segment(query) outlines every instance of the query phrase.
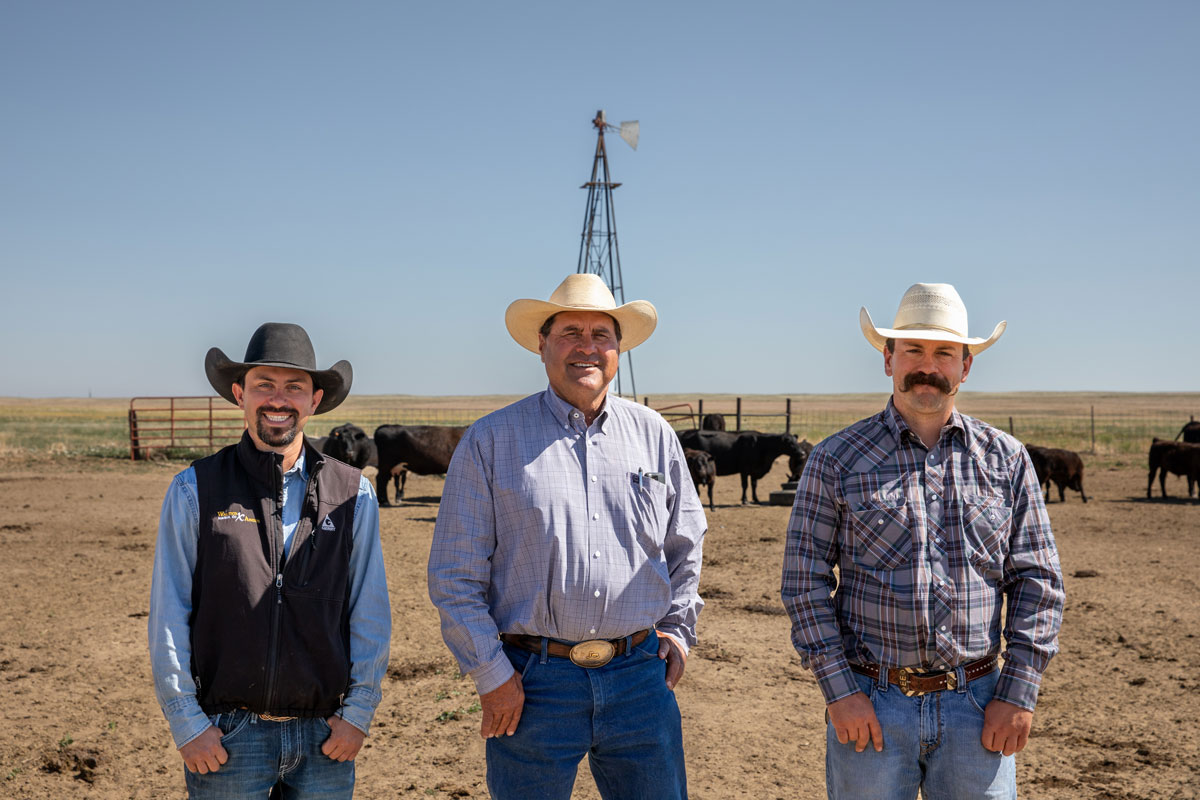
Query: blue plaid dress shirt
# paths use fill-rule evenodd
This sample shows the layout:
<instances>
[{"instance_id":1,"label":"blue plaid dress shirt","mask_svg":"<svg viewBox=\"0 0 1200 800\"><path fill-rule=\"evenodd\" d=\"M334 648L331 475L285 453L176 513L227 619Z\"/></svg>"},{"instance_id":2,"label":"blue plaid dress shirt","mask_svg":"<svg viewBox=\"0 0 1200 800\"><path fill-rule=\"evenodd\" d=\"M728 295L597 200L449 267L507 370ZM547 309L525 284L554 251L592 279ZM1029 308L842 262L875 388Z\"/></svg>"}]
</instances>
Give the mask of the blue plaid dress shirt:
<instances>
[{"instance_id":1,"label":"blue plaid dress shirt","mask_svg":"<svg viewBox=\"0 0 1200 800\"><path fill-rule=\"evenodd\" d=\"M792 619L792 641L804 665L813 671L828 704L858 691L849 663L942 670L1000 652L1001 612L1007 597L1004 666L994 697L1032 711L1043 674L1056 651L1064 597L1061 570L1040 488L1027 453L1016 439L982 422L954 411L933 449L925 447L888 401L886 409L824 440L812 452L801 477L789 524L780 595Z\"/></svg>"},{"instance_id":2,"label":"blue plaid dress shirt","mask_svg":"<svg viewBox=\"0 0 1200 800\"><path fill-rule=\"evenodd\" d=\"M706 521L675 431L655 411L609 394L601 414L588 427L583 414L548 389L484 417L471 426L457 448L447 474L435 528L428 567L429 595L440 612L443 637L463 672L472 676L481 695L502 685L514 672L498 641L498 633L529 634L568 642L620 638L651 626L674 636L687 647L695 643L695 624L703 603L697 594Z\"/></svg>"}]
</instances>

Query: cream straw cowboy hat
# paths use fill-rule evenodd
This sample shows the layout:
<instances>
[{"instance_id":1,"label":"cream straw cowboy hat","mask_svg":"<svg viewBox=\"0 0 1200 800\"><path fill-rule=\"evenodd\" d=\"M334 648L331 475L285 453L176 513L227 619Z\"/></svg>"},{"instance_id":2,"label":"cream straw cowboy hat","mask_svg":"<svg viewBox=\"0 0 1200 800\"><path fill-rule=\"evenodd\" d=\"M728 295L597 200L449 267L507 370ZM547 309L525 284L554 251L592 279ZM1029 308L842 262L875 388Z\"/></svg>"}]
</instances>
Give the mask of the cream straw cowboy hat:
<instances>
[{"instance_id":1,"label":"cream straw cowboy hat","mask_svg":"<svg viewBox=\"0 0 1200 800\"><path fill-rule=\"evenodd\" d=\"M621 330L620 353L630 350L649 338L657 325L657 311L649 301L635 300L618 307L610 290L598 275L585 273L570 274L554 291L548 301L520 298L509 305L505 314L506 327L515 341L523 347L538 354L538 332L547 318L564 311L597 311L607 314L617 321Z\"/></svg>"},{"instance_id":2,"label":"cream straw cowboy hat","mask_svg":"<svg viewBox=\"0 0 1200 800\"><path fill-rule=\"evenodd\" d=\"M865 307L860 308L860 326L868 341L882 353L887 338L898 339L903 338L953 342L965 344L972 355L978 354L996 342L1006 329L1006 321L999 322L987 339L967 337L967 312L964 304L952 285L916 283L907 290L901 300L892 328L876 328Z\"/></svg>"}]
</instances>

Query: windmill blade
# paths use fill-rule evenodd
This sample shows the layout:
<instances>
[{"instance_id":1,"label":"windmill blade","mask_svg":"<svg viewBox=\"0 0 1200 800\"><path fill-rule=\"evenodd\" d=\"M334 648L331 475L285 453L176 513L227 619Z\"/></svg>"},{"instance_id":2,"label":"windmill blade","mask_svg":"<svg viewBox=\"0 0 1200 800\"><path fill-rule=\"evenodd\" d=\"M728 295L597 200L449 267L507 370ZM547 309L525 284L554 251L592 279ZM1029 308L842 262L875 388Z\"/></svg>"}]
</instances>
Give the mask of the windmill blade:
<instances>
[{"instance_id":1,"label":"windmill blade","mask_svg":"<svg viewBox=\"0 0 1200 800\"><path fill-rule=\"evenodd\" d=\"M636 151L639 137L639 121L624 121L620 123L619 130L619 136Z\"/></svg>"}]
</instances>

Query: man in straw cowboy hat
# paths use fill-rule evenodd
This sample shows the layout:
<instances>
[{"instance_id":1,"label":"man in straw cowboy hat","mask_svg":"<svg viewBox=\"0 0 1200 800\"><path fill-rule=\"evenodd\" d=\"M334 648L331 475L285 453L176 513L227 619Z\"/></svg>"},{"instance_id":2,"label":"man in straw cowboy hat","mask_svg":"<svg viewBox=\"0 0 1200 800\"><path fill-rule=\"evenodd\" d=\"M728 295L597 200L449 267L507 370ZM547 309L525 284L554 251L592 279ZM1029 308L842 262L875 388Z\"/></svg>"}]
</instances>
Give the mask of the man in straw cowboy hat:
<instances>
[{"instance_id":1,"label":"man in straw cowboy hat","mask_svg":"<svg viewBox=\"0 0 1200 800\"><path fill-rule=\"evenodd\" d=\"M705 519L676 434L656 412L607 393L621 353L645 341L656 327L657 313L649 302L635 301L619 306L599 276L578 273L565 279L546 302L530 299L513 301L506 313L507 330L519 344L542 357L550 387L479 420L467 431L449 466L429 560L429 593L441 613L443 637L464 672L472 677L480 695L489 791L496 800L569 798L579 762L585 754L603 798L681 798L687 796L680 717L673 690L682 673L702 602L697 594Z\"/></svg>"},{"instance_id":2,"label":"man in straw cowboy hat","mask_svg":"<svg viewBox=\"0 0 1200 800\"><path fill-rule=\"evenodd\" d=\"M156 547L148 631L155 691L185 765L190 798L263 798L274 787L285 798L350 798L354 790L354 763L376 708L389 655L390 609L378 531L378 510L373 490L358 470L324 455L307 443L302 432L310 416L337 408L349 392L353 371L346 360L320 371L307 333L298 324L266 323L255 332L240 363L213 347L204 361L207 377L218 394L242 408L247 428L239 442L195 463L174 477L164 500Z\"/></svg>"},{"instance_id":3,"label":"man in straw cowboy hat","mask_svg":"<svg viewBox=\"0 0 1200 800\"><path fill-rule=\"evenodd\" d=\"M792 620L792 641L804 664L814 672L827 704L827 783L830 800L912 800L920 788L928 800L1016 797L1014 754L1025 746L1042 676L1056 650L1064 596L1058 557L1034 469L1022 445L1011 436L955 410L955 398L978 356L1005 332L1001 321L987 339L968 337L966 308L949 284L915 284L905 293L891 329L876 328L864 307L859 314L864 335L883 355L884 373L892 379L893 393L884 410L829 437L813 450L801 478L788 527L781 594ZM1007 601L1001 670L1001 609Z\"/></svg>"}]
</instances>

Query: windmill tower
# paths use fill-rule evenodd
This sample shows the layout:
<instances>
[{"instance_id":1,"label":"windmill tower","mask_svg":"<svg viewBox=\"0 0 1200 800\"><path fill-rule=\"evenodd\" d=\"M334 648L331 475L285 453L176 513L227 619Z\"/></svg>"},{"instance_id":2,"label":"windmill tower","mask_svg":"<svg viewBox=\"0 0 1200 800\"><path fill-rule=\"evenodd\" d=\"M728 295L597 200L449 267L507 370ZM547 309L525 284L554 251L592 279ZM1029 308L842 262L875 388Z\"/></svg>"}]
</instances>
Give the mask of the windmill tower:
<instances>
[{"instance_id":1,"label":"windmill tower","mask_svg":"<svg viewBox=\"0 0 1200 800\"><path fill-rule=\"evenodd\" d=\"M599 110L592 122L598 137L590 180L581 187L588 190L578 263L576 272L597 274L605 281L619 305L625 303L612 190L622 185L611 181L605 143L605 129L613 130L636 151L640 127L637 121L621 122L619 127L607 123L604 110ZM617 395L626 396L624 378L628 380L629 395L637 397L630 351L624 354L625 365L617 371Z\"/></svg>"}]
</instances>

